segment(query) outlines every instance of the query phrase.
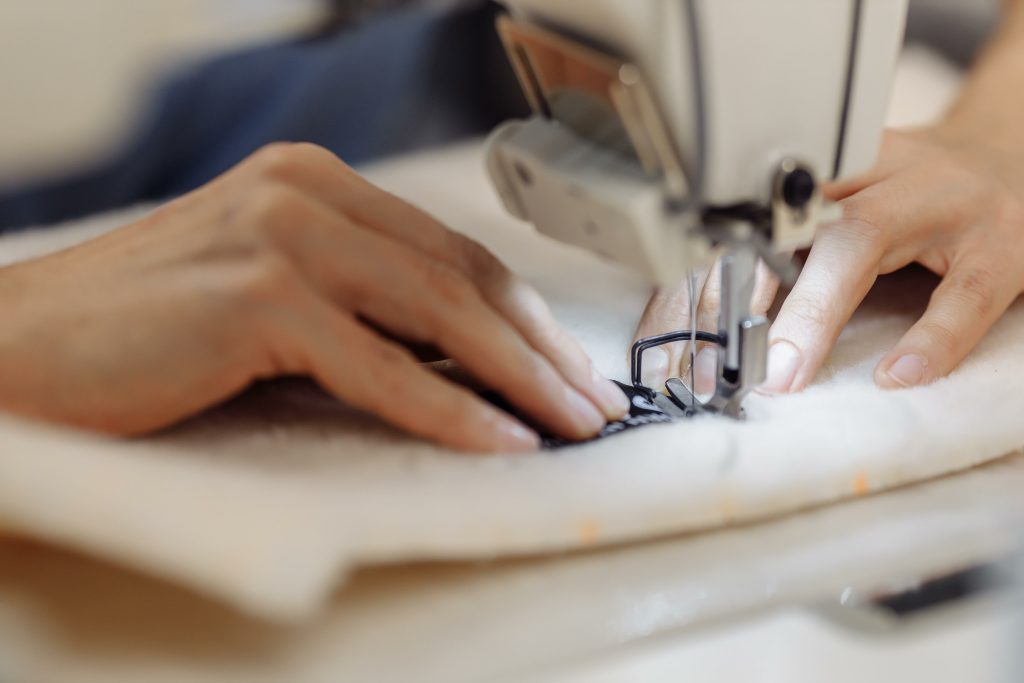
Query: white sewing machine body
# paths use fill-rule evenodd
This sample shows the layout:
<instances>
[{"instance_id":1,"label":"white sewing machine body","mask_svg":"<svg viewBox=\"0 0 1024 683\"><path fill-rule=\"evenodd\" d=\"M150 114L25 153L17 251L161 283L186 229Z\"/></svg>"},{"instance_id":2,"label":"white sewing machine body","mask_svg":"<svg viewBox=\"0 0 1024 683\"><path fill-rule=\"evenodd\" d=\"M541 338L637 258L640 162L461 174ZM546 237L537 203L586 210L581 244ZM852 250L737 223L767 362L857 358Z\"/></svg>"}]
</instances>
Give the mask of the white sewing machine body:
<instances>
[{"instance_id":1,"label":"white sewing machine body","mask_svg":"<svg viewBox=\"0 0 1024 683\"><path fill-rule=\"evenodd\" d=\"M758 257L789 283L796 277L785 255L810 245L821 222L840 217L824 200L822 184L868 170L877 154L905 23L907 0L562 0L506 0L513 14L498 23L506 48L535 114L530 120L507 123L492 135L488 156L489 173L508 210L555 239L584 248L645 274L660 285L675 286L690 270L721 260L722 302L718 331L681 331L639 341L633 350L632 383L671 414L682 416L705 412L741 417L743 398L766 378L768 320L749 312ZM641 381L643 353L656 345L698 340L719 346L716 391L703 402L677 377L666 383L667 403ZM691 292L689 320L695 319L696 300Z\"/></svg>"},{"instance_id":2,"label":"white sewing machine body","mask_svg":"<svg viewBox=\"0 0 1024 683\"><path fill-rule=\"evenodd\" d=\"M791 159L812 173L817 184L865 172L874 163L889 100L892 75L904 28L907 0L559 0L506 0L516 22L505 27L503 35L537 115L531 121L510 123L493 137L489 168L508 209L554 238L589 249L648 274L661 283L677 283L688 267L707 261L716 239L686 223L677 208L680 204L705 211L755 205L770 211L780 166ZM778 225L770 238L776 250L788 251L809 245L819 221L810 219L796 231Z\"/></svg>"}]
</instances>

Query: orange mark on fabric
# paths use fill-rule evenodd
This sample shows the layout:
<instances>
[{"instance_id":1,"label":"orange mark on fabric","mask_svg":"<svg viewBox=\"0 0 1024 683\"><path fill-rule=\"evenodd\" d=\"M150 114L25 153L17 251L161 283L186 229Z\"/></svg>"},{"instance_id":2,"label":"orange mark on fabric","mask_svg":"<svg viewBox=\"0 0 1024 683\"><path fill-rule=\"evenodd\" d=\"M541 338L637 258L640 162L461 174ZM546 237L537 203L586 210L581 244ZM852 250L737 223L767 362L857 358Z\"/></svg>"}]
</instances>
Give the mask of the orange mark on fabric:
<instances>
[{"instance_id":1,"label":"orange mark on fabric","mask_svg":"<svg viewBox=\"0 0 1024 683\"><path fill-rule=\"evenodd\" d=\"M596 543L600 534L600 529L598 524L594 519L589 519L582 522L578 528L578 533L579 539L583 544L588 545Z\"/></svg>"},{"instance_id":2,"label":"orange mark on fabric","mask_svg":"<svg viewBox=\"0 0 1024 683\"><path fill-rule=\"evenodd\" d=\"M858 496L864 496L870 493L870 484L867 473L861 472L854 477L853 486L854 493Z\"/></svg>"}]
</instances>

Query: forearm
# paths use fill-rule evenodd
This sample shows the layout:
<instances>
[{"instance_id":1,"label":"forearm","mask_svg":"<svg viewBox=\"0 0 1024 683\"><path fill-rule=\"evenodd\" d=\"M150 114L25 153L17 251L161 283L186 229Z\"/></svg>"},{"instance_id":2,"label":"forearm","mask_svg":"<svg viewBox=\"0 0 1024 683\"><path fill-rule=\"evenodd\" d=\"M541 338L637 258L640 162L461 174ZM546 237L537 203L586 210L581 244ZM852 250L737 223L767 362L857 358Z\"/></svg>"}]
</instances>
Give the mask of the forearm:
<instances>
[{"instance_id":1,"label":"forearm","mask_svg":"<svg viewBox=\"0 0 1024 683\"><path fill-rule=\"evenodd\" d=\"M1024 144L1024 55L1024 0L1004 0L1003 18L999 28L975 65L958 100L946 118L945 126L973 140L991 141L995 144Z\"/></svg>"}]
</instances>

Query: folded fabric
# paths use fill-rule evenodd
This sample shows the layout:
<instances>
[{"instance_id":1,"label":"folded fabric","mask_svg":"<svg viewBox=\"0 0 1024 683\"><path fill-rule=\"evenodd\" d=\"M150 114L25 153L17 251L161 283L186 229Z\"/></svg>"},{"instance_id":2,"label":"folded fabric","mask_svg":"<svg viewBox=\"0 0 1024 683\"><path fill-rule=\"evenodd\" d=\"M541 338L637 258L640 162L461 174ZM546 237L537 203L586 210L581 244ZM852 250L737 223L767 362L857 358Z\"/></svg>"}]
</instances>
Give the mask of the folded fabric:
<instances>
[{"instance_id":1,"label":"folded fabric","mask_svg":"<svg viewBox=\"0 0 1024 683\"><path fill-rule=\"evenodd\" d=\"M1024 306L1017 304L953 376L926 388L884 393L871 382L872 367L922 311L935 280L919 273L903 273L883 281L843 335L818 383L803 394L779 398L751 397L746 422L709 418L646 426L583 446L516 457L487 457L453 453L408 438L347 409L303 382L269 385L166 434L146 440L118 441L8 421L0 422L0 527L79 549L191 586L264 618L288 620L310 615L354 566L410 560L478 558L568 550L748 521L919 481L996 459L1024 445ZM482 241L547 294L560 320L582 341L604 373L626 379L626 352L649 289L639 278L547 239L505 216L483 178L480 145L470 145L397 162L371 171L373 180L429 209L450 225ZM89 224L0 240L0 258L13 261L87 237L125 219L121 215Z\"/></svg>"}]
</instances>

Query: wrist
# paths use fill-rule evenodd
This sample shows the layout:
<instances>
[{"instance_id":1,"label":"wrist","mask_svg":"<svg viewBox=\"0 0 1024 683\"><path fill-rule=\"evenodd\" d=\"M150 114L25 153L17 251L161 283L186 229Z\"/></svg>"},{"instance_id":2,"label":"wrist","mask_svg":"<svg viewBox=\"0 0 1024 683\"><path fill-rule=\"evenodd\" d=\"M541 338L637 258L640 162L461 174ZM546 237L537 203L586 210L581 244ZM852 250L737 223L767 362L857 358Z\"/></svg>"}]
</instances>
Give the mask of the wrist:
<instances>
[{"instance_id":1,"label":"wrist","mask_svg":"<svg viewBox=\"0 0 1024 683\"><path fill-rule=\"evenodd\" d=\"M997 125L984 116L974 117L968 113L948 117L920 131L934 144L945 150L955 160L1000 181L1000 185L1010 190L1020 199L1024 199L1024 166L1019 162L1024 156L1024 136L1020 132Z\"/></svg>"},{"instance_id":2,"label":"wrist","mask_svg":"<svg viewBox=\"0 0 1024 683\"><path fill-rule=\"evenodd\" d=\"M1024 132L1020 123L1024 118L1024 93L1017 85L1024 81L1024 2L1014 2L1012 8L1008 7L1000 28L966 78L960 95L945 117L934 128L951 139L961 139L970 143L1024 148Z\"/></svg>"}]
</instances>

